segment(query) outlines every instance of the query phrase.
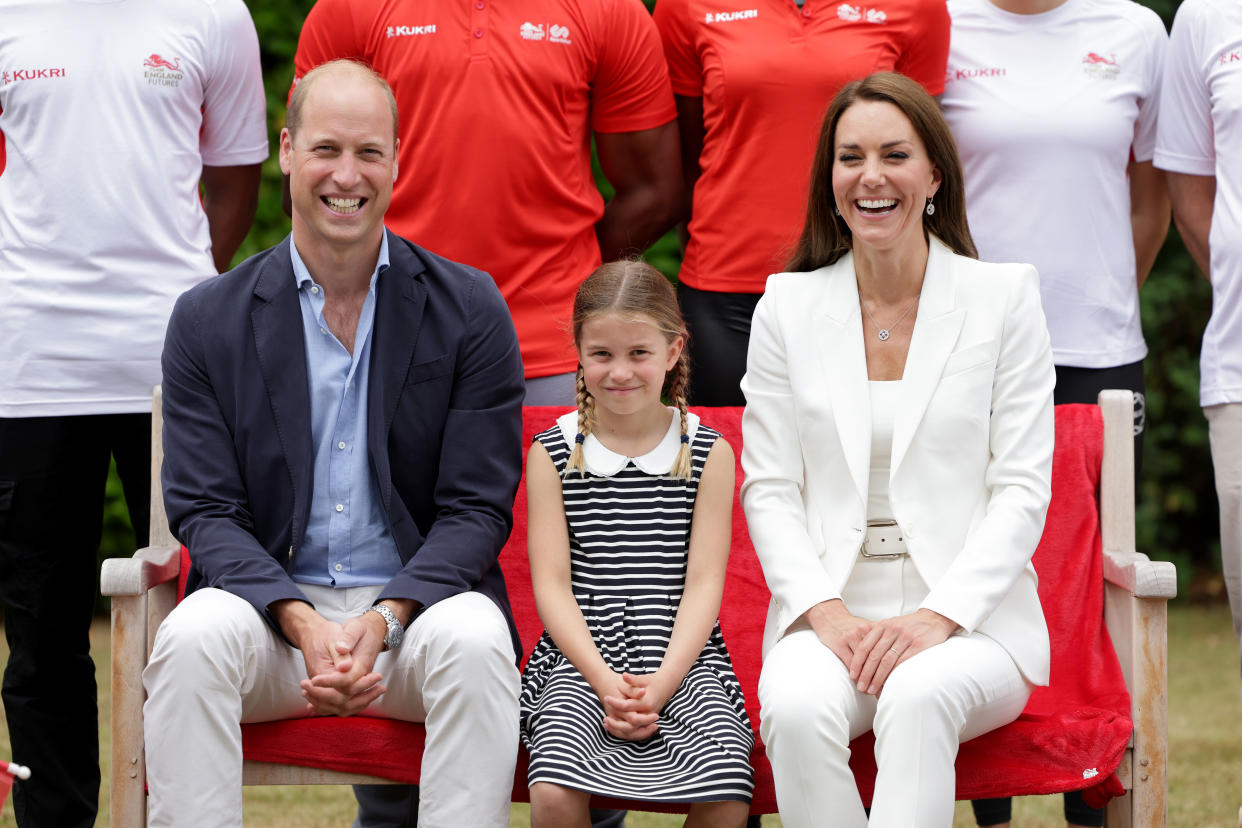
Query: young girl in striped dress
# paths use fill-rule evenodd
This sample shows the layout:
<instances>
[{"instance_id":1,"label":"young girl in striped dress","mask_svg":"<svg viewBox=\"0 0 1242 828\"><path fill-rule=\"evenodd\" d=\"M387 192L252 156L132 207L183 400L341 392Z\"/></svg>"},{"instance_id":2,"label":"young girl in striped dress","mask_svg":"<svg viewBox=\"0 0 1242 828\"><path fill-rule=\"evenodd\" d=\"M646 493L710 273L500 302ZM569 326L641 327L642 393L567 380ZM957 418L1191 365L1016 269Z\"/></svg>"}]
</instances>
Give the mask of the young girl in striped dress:
<instances>
[{"instance_id":1,"label":"young girl in striped dress","mask_svg":"<svg viewBox=\"0 0 1242 828\"><path fill-rule=\"evenodd\" d=\"M580 286L574 306L573 333L578 354L577 407L535 438L527 462L529 552L536 603L545 630L524 671L521 701L522 738L530 754L531 821L534 828L588 825L589 795L691 804L686 826L742 826L754 784L749 759L753 734L717 621L731 539L735 455L726 441L686 409L686 332L671 285L657 270L639 261L620 261L601 266Z\"/></svg>"}]
</instances>

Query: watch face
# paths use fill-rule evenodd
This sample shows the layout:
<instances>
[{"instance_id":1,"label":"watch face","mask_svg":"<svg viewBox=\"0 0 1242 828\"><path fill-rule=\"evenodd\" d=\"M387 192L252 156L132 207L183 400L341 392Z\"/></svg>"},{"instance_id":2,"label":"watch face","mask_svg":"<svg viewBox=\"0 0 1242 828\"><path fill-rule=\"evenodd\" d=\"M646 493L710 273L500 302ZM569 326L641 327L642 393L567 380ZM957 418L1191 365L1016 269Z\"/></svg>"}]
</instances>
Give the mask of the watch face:
<instances>
[{"instance_id":1,"label":"watch face","mask_svg":"<svg viewBox=\"0 0 1242 828\"><path fill-rule=\"evenodd\" d=\"M398 646L403 638L404 628L393 612L387 607L381 604L376 604L371 609L376 612L384 619L387 629L384 641L385 649L392 649Z\"/></svg>"}]
</instances>

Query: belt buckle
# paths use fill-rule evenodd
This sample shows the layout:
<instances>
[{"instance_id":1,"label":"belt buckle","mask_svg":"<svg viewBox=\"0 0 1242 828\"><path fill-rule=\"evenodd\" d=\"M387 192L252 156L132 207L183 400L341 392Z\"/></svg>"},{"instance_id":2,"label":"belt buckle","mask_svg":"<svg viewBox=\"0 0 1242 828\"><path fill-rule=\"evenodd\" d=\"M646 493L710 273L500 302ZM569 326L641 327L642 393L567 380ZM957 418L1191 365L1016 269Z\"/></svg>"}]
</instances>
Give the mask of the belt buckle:
<instances>
[{"instance_id":1,"label":"belt buckle","mask_svg":"<svg viewBox=\"0 0 1242 828\"><path fill-rule=\"evenodd\" d=\"M909 555L905 544L904 537L897 522L893 519L868 521L864 541L860 551L862 557L869 559L893 559ZM874 545L885 551L872 551Z\"/></svg>"}]
</instances>

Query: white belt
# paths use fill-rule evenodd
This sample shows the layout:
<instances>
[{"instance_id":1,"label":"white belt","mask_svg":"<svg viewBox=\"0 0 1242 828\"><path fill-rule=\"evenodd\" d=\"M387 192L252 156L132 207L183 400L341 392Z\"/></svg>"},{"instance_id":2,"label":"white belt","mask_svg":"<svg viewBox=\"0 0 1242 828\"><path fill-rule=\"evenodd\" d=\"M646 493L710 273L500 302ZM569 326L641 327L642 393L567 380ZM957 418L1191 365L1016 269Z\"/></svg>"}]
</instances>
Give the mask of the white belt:
<instances>
[{"instance_id":1,"label":"white belt","mask_svg":"<svg viewBox=\"0 0 1242 828\"><path fill-rule=\"evenodd\" d=\"M889 559L907 556L908 552L903 533L895 520L868 520L864 541L860 550L861 557L867 559Z\"/></svg>"}]
</instances>

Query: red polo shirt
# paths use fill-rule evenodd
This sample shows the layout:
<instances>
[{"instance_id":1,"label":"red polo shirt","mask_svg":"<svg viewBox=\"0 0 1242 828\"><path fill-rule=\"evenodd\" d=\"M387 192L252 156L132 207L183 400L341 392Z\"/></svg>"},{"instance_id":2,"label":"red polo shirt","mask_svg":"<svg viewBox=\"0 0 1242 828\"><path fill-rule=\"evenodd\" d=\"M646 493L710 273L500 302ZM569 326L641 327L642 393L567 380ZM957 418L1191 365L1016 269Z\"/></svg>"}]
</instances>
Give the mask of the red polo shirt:
<instances>
[{"instance_id":1,"label":"red polo shirt","mask_svg":"<svg viewBox=\"0 0 1242 828\"><path fill-rule=\"evenodd\" d=\"M762 293L767 275L783 270L803 225L809 172L822 119L831 100L844 84L877 71L896 70L916 79L933 95L943 92L950 23L944 0L865 0L856 4L835 0L807 0L800 10L792 0L658 0L655 11L676 95L702 97L706 135L700 159L701 174L695 187L689 241L680 277L687 285L707 291Z\"/></svg>"},{"instance_id":2,"label":"red polo shirt","mask_svg":"<svg viewBox=\"0 0 1242 828\"><path fill-rule=\"evenodd\" d=\"M399 174L385 224L395 232L439 254L488 271L500 286L515 320L528 378L573 371L577 364L569 330L573 298L579 284L601 261L593 226L603 214L604 203L594 184L590 161L591 132L618 133L650 129L672 121L675 110L658 34L641 0L317 0L302 29L295 62L297 78L321 63L341 56L368 61L392 86L400 113Z\"/></svg>"}]
</instances>

